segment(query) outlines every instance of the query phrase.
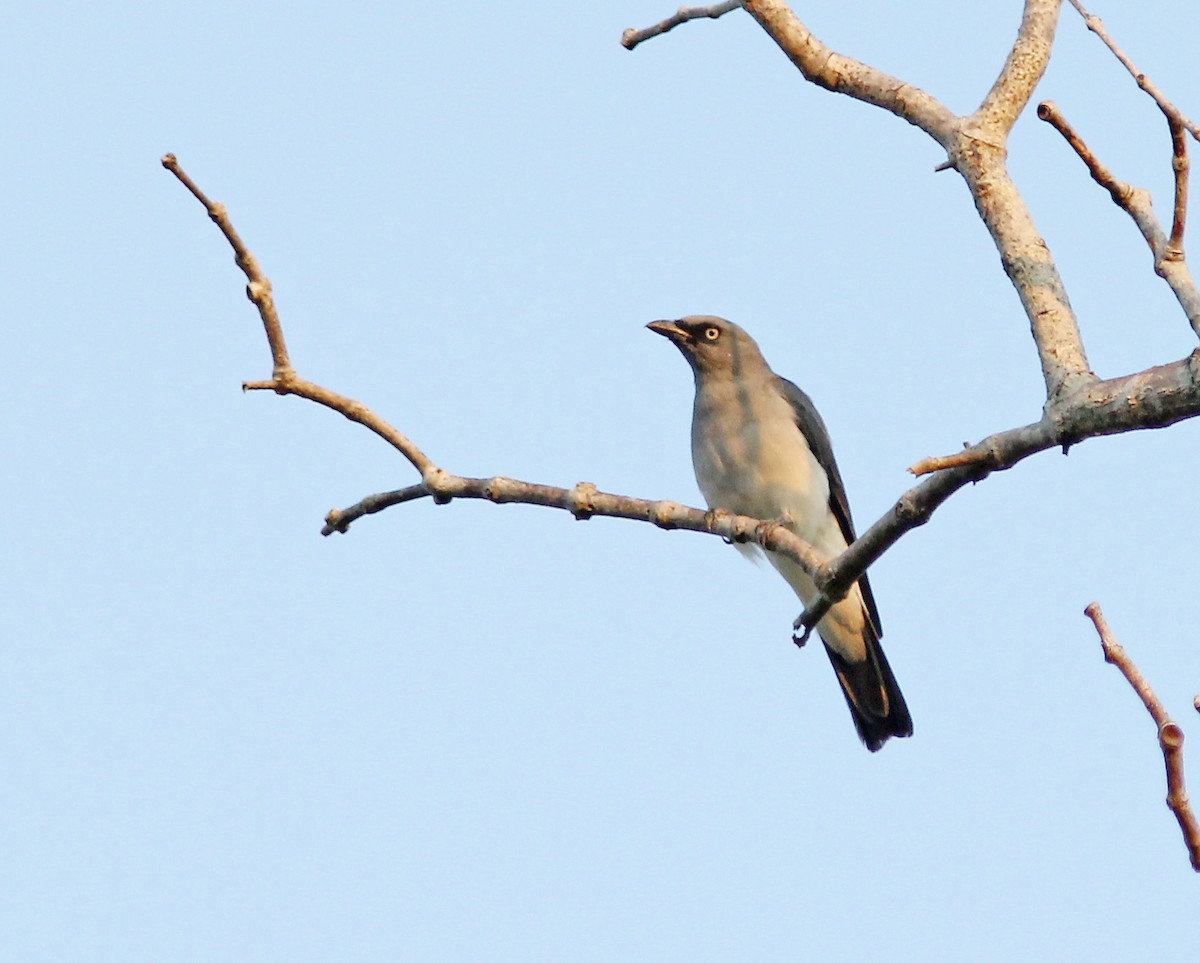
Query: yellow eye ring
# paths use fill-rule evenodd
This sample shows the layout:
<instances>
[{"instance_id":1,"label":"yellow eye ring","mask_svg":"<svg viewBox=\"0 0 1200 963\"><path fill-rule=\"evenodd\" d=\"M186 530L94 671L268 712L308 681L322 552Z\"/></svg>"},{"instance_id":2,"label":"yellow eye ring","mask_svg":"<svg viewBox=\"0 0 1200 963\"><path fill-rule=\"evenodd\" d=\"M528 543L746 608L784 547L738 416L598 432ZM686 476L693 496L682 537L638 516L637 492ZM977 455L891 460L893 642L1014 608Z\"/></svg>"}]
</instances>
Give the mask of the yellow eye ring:
<instances>
[{"instance_id":1,"label":"yellow eye ring","mask_svg":"<svg viewBox=\"0 0 1200 963\"><path fill-rule=\"evenodd\" d=\"M704 334L705 339L711 342L715 342L720 336L720 331L716 326L711 326L705 329Z\"/></svg>"}]
</instances>

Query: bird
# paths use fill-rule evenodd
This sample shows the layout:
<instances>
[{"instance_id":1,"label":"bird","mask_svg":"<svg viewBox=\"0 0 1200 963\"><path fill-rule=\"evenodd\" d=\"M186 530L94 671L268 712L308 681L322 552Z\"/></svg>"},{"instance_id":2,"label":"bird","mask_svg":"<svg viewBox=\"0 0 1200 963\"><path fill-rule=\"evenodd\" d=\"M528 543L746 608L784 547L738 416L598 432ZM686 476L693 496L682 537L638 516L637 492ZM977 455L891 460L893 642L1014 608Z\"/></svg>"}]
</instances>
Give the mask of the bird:
<instances>
[{"instance_id":1,"label":"bird","mask_svg":"<svg viewBox=\"0 0 1200 963\"><path fill-rule=\"evenodd\" d=\"M691 367L696 382L690 443L696 480L708 507L766 520L775 519L830 558L839 554L856 538L849 505L826 425L808 395L793 383L773 372L753 338L736 324L716 316L698 315L650 322L646 327L675 344ZM816 627L842 689L860 739L872 753L890 737L907 737L913 733L909 710L881 646L882 629L872 590L864 573L843 599L833 606ZM767 550L766 557L806 606L819 594L813 581L797 562ZM750 543L735 546L751 557L764 550Z\"/></svg>"}]
</instances>

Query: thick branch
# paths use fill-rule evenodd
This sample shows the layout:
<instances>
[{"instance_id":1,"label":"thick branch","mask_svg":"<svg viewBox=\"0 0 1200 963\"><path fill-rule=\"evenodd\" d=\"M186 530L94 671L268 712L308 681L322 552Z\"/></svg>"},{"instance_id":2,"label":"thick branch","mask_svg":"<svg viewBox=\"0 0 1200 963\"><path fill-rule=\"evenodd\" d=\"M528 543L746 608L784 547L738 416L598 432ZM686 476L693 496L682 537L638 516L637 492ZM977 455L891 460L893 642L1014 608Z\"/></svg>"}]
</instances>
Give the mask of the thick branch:
<instances>
[{"instance_id":1,"label":"thick branch","mask_svg":"<svg viewBox=\"0 0 1200 963\"><path fill-rule=\"evenodd\" d=\"M1172 236L1168 237L1153 209L1149 192L1117 179L1110 169L1099 161L1052 101L1045 101L1038 106L1038 116L1057 130L1085 164L1092 178L1109 193L1114 203L1130 216L1146 241L1152 253L1155 271L1171 288L1195 333L1200 337L1200 292L1190 272L1181 248L1185 214L1179 204L1187 205L1187 177L1180 182L1177 175L1176 206ZM1180 130L1174 139L1177 147L1184 141ZM1184 152L1183 161L1185 172L1187 159ZM1176 233L1179 237L1178 245L1174 240Z\"/></svg>"},{"instance_id":2,"label":"thick branch","mask_svg":"<svg viewBox=\"0 0 1200 963\"><path fill-rule=\"evenodd\" d=\"M744 6L810 82L882 108L921 128L947 150L950 164L962 174L1028 317L1042 367L1048 403L1068 394L1092 378L1077 323L1051 254L1005 166L1006 138L1012 121L1026 103L1045 66L1061 0L1027 0L1021 30L998 80L979 110L969 118L958 118L928 93L872 67L832 51L813 35L783 0L744 0Z\"/></svg>"},{"instance_id":3,"label":"thick branch","mask_svg":"<svg viewBox=\"0 0 1200 963\"><path fill-rule=\"evenodd\" d=\"M1008 469L1031 455L1059 446L1065 449L1088 438L1134 430L1164 427L1200 414L1200 348L1186 359L1120 378L1093 382L1047 411L1039 422L993 434L967 449L944 458L926 458L909 469L915 474L930 476L904 494L895 505L843 552L812 575L821 593L794 622L805 638L816 624L878 558L909 531L926 523L934 511L959 489L996 471Z\"/></svg>"},{"instance_id":4,"label":"thick branch","mask_svg":"<svg viewBox=\"0 0 1200 963\"><path fill-rule=\"evenodd\" d=\"M1166 802L1178 821L1193 870L1200 872L1200 824L1191 808L1186 792L1183 756L1184 733L1180 727L1171 720L1163 705L1135 664L1111 633L1098 603L1092 602L1084 612L1093 621L1101 640L1105 660L1119 669L1141 700L1157 726L1160 745L1164 758L1168 791Z\"/></svg>"},{"instance_id":5,"label":"thick branch","mask_svg":"<svg viewBox=\"0 0 1200 963\"><path fill-rule=\"evenodd\" d=\"M1018 35L993 86L975 113L963 122L961 136L951 151L951 160L968 185L978 212L999 251L1003 268L1017 292L1028 319L1041 364L1047 401L1051 405L1093 378L1075 315L1054 260L1007 168L1007 140L1015 120L1024 109L1049 63L1062 0L1026 0Z\"/></svg>"},{"instance_id":6,"label":"thick branch","mask_svg":"<svg viewBox=\"0 0 1200 963\"><path fill-rule=\"evenodd\" d=\"M980 129L996 140L1006 138L1017 118L1024 109L1048 66L1056 32L1062 0L1027 0L1017 38L998 77L974 117Z\"/></svg>"},{"instance_id":7,"label":"thick branch","mask_svg":"<svg viewBox=\"0 0 1200 963\"><path fill-rule=\"evenodd\" d=\"M727 1L704 7L682 7L673 15L649 27L642 29L629 28L624 31L621 42L626 49L632 50L639 44L647 40L665 33L690 20L706 18L716 19L742 6L742 0L725 0Z\"/></svg>"},{"instance_id":8,"label":"thick branch","mask_svg":"<svg viewBox=\"0 0 1200 963\"><path fill-rule=\"evenodd\" d=\"M783 0L744 0L743 5L809 81L827 89L882 108L920 128L944 146L948 146L955 136L957 117L934 97L923 90L855 59L834 52L813 35Z\"/></svg>"},{"instance_id":9,"label":"thick branch","mask_svg":"<svg viewBox=\"0 0 1200 963\"><path fill-rule=\"evenodd\" d=\"M1091 371L1076 318L1060 274L1048 247L1005 164L1005 149L965 137L951 156L971 191L978 212L996 246L1004 270L1022 303L1039 357L1048 405L1054 404L1096 377Z\"/></svg>"}]
</instances>

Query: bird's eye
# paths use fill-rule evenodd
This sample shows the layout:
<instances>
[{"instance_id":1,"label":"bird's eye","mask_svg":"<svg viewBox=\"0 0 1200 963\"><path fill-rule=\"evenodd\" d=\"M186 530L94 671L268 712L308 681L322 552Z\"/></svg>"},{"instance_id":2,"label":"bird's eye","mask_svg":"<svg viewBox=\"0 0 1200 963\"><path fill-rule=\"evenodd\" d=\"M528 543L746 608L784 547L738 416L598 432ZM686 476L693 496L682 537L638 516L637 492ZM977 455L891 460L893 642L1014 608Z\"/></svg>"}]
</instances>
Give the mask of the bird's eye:
<instances>
[{"instance_id":1,"label":"bird's eye","mask_svg":"<svg viewBox=\"0 0 1200 963\"><path fill-rule=\"evenodd\" d=\"M720 329L714 326L710 326L705 329L704 334L705 339L710 342L714 342L718 340L720 336Z\"/></svg>"}]
</instances>

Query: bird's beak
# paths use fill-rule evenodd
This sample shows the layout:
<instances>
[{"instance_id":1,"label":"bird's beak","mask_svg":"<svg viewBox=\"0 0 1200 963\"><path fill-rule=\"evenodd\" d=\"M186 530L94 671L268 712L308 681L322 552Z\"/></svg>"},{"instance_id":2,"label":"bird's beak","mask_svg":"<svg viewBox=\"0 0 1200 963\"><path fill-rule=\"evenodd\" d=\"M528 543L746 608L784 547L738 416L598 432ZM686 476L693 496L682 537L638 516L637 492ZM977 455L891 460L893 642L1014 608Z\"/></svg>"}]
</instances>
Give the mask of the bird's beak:
<instances>
[{"instance_id":1,"label":"bird's beak","mask_svg":"<svg viewBox=\"0 0 1200 963\"><path fill-rule=\"evenodd\" d=\"M648 329L667 338L676 344L680 344L691 339L691 335L674 321L670 320L657 320L645 325Z\"/></svg>"}]
</instances>

